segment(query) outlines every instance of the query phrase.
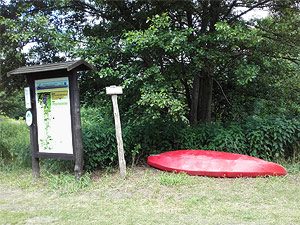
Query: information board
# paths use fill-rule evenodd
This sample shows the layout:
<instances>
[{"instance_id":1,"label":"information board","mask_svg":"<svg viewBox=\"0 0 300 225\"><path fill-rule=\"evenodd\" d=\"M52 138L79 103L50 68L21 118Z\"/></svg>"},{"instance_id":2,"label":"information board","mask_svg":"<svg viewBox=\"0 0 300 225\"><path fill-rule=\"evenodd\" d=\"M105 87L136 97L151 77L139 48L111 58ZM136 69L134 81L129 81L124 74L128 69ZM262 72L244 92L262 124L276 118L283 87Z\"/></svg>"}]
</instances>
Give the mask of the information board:
<instances>
[{"instance_id":1,"label":"information board","mask_svg":"<svg viewBox=\"0 0 300 225\"><path fill-rule=\"evenodd\" d=\"M60 77L62 78L43 79L35 81L36 103L37 118L38 132L38 140L39 152L44 153L67 154L73 154L72 136L71 119L70 103L69 88L69 82L68 77Z\"/></svg>"}]
</instances>

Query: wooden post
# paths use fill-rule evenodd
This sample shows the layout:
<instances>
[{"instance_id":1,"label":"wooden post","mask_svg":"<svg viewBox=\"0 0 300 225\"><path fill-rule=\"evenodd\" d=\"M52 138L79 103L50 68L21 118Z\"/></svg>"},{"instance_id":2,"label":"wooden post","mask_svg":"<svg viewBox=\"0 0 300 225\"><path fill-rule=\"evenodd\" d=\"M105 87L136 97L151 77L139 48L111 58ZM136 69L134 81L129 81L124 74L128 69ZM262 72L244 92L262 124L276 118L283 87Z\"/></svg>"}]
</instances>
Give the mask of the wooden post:
<instances>
[{"instance_id":1,"label":"wooden post","mask_svg":"<svg viewBox=\"0 0 300 225\"><path fill-rule=\"evenodd\" d=\"M71 120L73 133L72 131L73 138L72 136L73 142L73 148L75 160L75 164L74 168L75 178L79 180L83 173L83 148L82 139L81 128L80 109L79 90L77 78L78 77L76 73L75 73L70 76L69 75L70 87L70 95L71 113L72 117Z\"/></svg>"},{"instance_id":2,"label":"wooden post","mask_svg":"<svg viewBox=\"0 0 300 225\"><path fill-rule=\"evenodd\" d=\"M117 94L122 94L122 88L120 87L113 86L106 88L106 93L110 95L111 95L112 99L113 107L114 118L115 126L116 137L117 141L118 155L119 164L120 174L122 178L125 178L126 174L126 163L124 154L124 150L122 136L121 126L120 117L117 99Z\"/></svg>"},{"instance_id":3,"label":"wooden post","mask_svg":"<svg viewBox=\"0 0 300 225\"><path fill-rule=\"evenodd\" d=\"M39 159L37 155L38 151L37 129L37 117L36 112L35 93L34 81L31 77L27 76L27 80L30 88L30 97L31 105L32 109L31 109L33 120L32 124L30 127L30 143L32 155L32 174L34 179L36 179L40 177L40 170Z\"/></svg>"},{"instance_id":4,"label":"wooden post","mask_svg":"<svg viewBox=\"0 0 300 225\"><path fill-rule=\"evenodd\" d=\"M38 179L40 176L40 171L39 158L36 157L35 154L32 154L32 175L34 179ZM32 132L30 132L30 136L32 136Z\"/></svg>"}]
</instances>

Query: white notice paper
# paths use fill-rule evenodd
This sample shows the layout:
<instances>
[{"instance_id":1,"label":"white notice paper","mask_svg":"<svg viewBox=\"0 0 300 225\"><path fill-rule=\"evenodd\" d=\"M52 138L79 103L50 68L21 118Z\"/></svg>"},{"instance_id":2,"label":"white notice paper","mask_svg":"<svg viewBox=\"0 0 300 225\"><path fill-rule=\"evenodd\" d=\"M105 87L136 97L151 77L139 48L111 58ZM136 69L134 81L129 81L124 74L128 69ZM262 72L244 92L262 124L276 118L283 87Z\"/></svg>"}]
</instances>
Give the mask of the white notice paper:
<instances>
[{"instance_id":1,"label":"white notice paper","mask_svg":"<svg viewBox=\"0 0 300 225\"><path fill-rule=\"evenodd\" d=\"M39 152L50 153L73 154L72 136L71 121L70 104L69 91L69 84L68 77L63 77L61 78L57 78L37 80L35 81L37 114L38 136Z\"/></svg>"},{"instance_id":2,"label":"white notice paper","mask_svg":"<svg viewBox=\"0 0 300 225\"><path fill-rule=\"evenodd\" d=\"M30 92L30 88L29 87L25 87L24 90L25 99L25 103L26 109L30 109L31 107L31 103Z\"/></svg>"}]
</instances>

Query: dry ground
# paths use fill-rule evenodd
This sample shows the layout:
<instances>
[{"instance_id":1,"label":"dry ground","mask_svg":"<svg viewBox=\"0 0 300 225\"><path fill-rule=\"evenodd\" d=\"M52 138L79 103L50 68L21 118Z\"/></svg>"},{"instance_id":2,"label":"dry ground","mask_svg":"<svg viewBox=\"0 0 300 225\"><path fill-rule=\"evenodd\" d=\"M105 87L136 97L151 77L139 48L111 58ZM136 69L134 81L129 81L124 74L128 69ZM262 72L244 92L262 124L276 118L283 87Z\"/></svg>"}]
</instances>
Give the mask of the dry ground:
<instances>
[{"instance_id":1,"label":"dry ground","mask_svg":"<svg viewBox=\"0 0 300 225\"><path fill-rule=\"evenodd\" d=\"M30 170L0 170L0 224L138 224L168 224L172 225L195 224L300 224L300 173L290 174L284 177L226 179L222 178L192 177L187 175L166 173L148 168L141 167L129 170L127 180L120 179L117 173L97 173L90 175L85 175L81 182L75 182L72 175L52 175L48 173L44 173L39 181L33 183Z\"/></svg>"}]
</instances>

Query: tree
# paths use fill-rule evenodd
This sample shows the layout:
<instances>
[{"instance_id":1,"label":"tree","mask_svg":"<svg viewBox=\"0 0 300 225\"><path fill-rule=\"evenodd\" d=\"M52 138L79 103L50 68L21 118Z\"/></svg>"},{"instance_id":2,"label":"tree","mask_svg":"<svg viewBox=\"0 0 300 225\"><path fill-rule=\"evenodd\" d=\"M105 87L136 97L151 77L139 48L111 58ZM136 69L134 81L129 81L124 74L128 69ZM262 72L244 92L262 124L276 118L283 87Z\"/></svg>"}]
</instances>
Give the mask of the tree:
<instances>
[{"instance_id":1,"label":"tree","mask_svg":"<svg viewBox=\"0 0 300 225\"><path fill-rule=\"evenodd\" d=\"M275 59L286 65L286 60L295 62L299 60L297 57L299 53L298 42L294 39L294 49L282 45L279 39L270 40L270 35L274 30L263 28L262 23L254 29L255 23L246 23L246 21L241 20L241 16L255 8L264 7L268 6L280 11L280 16L275 20L281 27L284 26L280 33L297 33L296 25L298 10L286 7L282 8L270 1L251 2L248 9L237 15L234 14L234 7L239 5L238 1L233 1L230 6L220 2L213 2L205 1L200 7L202 10L202 14L198 14L201 19L188 23L188 18L181 15L188 15L187 11L181 14L177 12L182 17L179 19L170 12L168 14L169 21L162 25L160 23L162 19L155 20L147 30L129 32L127 37L129 49L131 48L135 55L140 58L149 65L149 60L160 68L161 73L167 74L167 67L172 68L173 72L177 74L177 79L185 90L185 94L188 105L190 109L190 115L189 119L191 124L195 124L199 121L210 121L213 102L212 96L213 84L220 90L228 103L228 100L220 83L228 83L233 79L240 85L245 85L255 79L260 75L269 76L262 72L267 66L263 64L273 59L272 67L276 65ZM192 18L196 18L197 12L194 4L188 12L192 12ZM290 21L289 25L283 25L284 22L278 18L288 17ZM175 42L178 45L176 51L170 51ZM174 80L174 77L166 77L167 82ZM286 42L292 41L291 37L284 40ZM295 57L289 57L286 55L292 55ZM192 32L187 33L191 28ZM201 26L194 25L199 23ZM264 21L270 20L273 21L271 18ZM182 67L181 71L177 69Z\"/></svg>"},{"instance_id":2,"label":"tree","mask_svg":"<svg viewBox=\"0 0 300 225\"><path fill-rule=\"evenodd\" d=\"M267 56L259 46L263 41L258 39L263 37L259 29L253 28L253 24L248 24L243 20L242 16L254 9L265 8L272 10L277 17L281 17L290 9L294 14L298 12L296 6L297 1L283 2L267 0L263 1L202 1L168 2L113 2L86 4L81 8L104 19L103 23L90 27L88 35L92 34L97 40L110 37L113 55L111 59L105 60L106 65L101 64L104 73L99 72L105 76L107 66L116 70L110 70L110 76L114 75L119 78L125 80L131 77L139 77L147 76L151 70L157 79L153 79L154 82L161 82L160 76L164 77L167 84L157 92L157 85L147 85L146 89L141 89L142 102L157 105L161 104L161 109L170 108L173 104L178 105L174 100L180 100L180 94L166 97L166 92L183 90L187 105L189 109L189 122L194 124L211 120L213 100L213 86L217 87L222 90L221 82L228 82L227 77L231 71L238 77L230 77L246 84L255 78L260 71L257 64L259 56ZM160 17L151 22L147 19L153 15L163 15L159 12L166 12L167 24L159 24ZM122 52L122 36L125 32L129 46L128 51ZM120 73L123 69L128 72L128 64L137 73L126 76L126 72ZM284 49L277 49L277 54L284 54ZM239 12L237 7L246 7L243 11ZM133 55L128 54L131 44ZM177 43L176 48L172 49L173 43ZM170 101L169 105L160 103ZM103 35L94 32L100 30ZM155 95L148 95L151 91ZM259 48L261 52L256 53ZM155 34L155 29L159 30ZM162 110L163 114L167 110Z\"/></svg>"},{"instance_id":3,"label":"tree","mask_svg":"<svg viewBox=\"0 0 300 225\"><path fill-rule=\"evenodd\" d=\"M8 20L6 24L12 23L11 27L20 31L26 23L27 31L19 34L18 39L37 42L37 47L31 51L41 58L45 54L40 48L45 49L50 45L51 52L56 53L45 59L52 60L63 51L66 57L80 57L86 59L97 66L99 70L88 78L82 78L81 85L86 101L92 102L96 93L101 93L99 89L110 83L123 84L127 87L127 100L123 101L124 109L135 103L157 115L162 116L169 113L180 116L186 116L192 124L210 121L212 117L217 118L217 112L229 105L230 91L239 89L257 81L263 81L262 77L266 77L268 67L274 69L274 65L281 63L296 68L294 64L298 62L299 48L290 48L286 45L282 45L282 39L289 42L294 40L297 47L299 42L295 37L298 32L291 24L296 24L298 12L298 1L254 0L239 0L159 1L68 1L37 1L32 5L22 1L23 15L16 20ZM244 20L243 16L254 9L267 8L272 14L270 18L261 22ZM274 21L279 22L277 28L280 32L272 28ZM285 34L291 31L296 32L294 36Z\"/></svg>"},{"instance_id":4,"label":"tree","mask_svg":"<svg viewBox=\"0 0 300 225\"><path fill-rule=\"evenodd\" d=\"M17 18L18 12L16 8L11 5L6 5L4 1L0 1L0 91L5 89L9 93L14 92L16 88L19 88L24 83L24 79L16 77L17 78L8 78L6 73L16 67L21 66L25 64L25 60L23 56L20 52L21 44L17 39L12 38L12 34L8 30L8 25L4 22L6 18L7 19L13 20Z\"/></svg>"}]
</instances>

